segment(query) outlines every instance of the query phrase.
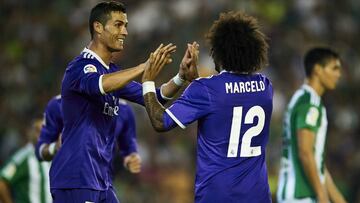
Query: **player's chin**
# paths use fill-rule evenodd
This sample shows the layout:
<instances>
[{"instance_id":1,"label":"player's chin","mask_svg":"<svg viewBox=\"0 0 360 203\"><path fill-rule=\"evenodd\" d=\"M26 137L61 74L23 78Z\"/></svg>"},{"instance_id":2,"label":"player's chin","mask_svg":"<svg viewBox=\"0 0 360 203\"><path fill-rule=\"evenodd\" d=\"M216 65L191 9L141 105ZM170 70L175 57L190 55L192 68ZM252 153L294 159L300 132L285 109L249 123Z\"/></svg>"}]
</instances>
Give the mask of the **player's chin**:
<instances>
[{"instance_id":1,"label":"player's chin","mask_svg":"<svg viewBox=\"0 0 360 203\"><path fill-rule=\"evenodd\" d=\"M335 83L333 84L328 85L327 89L332 90L334 90L336 88L337 84Z\"/></svg>"},{"instance_id":2,"label":"player's chin","mask_svg":"<svg viewBox=\"0 0 360 203\"><path fill-rule=\"evenodd\" d=\"M112 46L111 49L112 52L119 52L123 50L124 48L124 46L122 45L114 45L116 46Z\"/></svg>"}]
</instances>

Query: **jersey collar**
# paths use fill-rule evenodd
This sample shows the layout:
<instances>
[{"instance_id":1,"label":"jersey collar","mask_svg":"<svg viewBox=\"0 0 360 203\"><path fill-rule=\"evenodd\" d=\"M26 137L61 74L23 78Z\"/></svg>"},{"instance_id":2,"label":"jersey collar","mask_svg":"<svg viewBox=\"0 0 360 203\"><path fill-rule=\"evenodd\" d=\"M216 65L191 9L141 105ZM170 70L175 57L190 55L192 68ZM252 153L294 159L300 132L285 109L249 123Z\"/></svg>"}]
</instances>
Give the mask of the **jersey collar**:
<instances>
[{"instance_id":1,"label":"jersey collar","mask_svg":"<svg viewBox=\"0 0 360 203\"><path fill-rule=\"evenodd\" d=\"M226 73L239 74L246 74L246 75L250 73L246 72L241 72L239 73L232 71L223 70L219 73L221 74L222 73Z\"/></svg>"},{"instance_id":2,"label":"jersey collar","mask_svg":"<svg viewBox=\"0 0 360 203\"><path fill-rule=\"evenodd\" d=\"M102 57L100 57L94 52L86 47L85 47L83 51L82 52L88 53L95 57L106 69L109 69L109 66L100 58Z\"/></svg>"},{"instance_id":3,"label":"jersey collar","mask_svg":"<svg viewBox=\"0 0 360 203\"><path fill-rule=\"evenodd\" d=\"M302 87L304 89L308 91L315 96L319 98L321 97L317 94L317 93L311 86L307 84L303 84Z\"/></svg>"}]
</instances>

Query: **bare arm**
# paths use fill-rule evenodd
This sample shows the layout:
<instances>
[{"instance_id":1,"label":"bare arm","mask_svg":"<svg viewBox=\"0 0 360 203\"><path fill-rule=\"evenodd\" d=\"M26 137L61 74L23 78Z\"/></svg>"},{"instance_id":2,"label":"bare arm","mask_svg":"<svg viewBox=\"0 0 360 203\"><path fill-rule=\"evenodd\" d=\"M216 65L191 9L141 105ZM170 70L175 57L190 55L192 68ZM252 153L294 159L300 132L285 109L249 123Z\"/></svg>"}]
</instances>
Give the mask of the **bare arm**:
<instances>
[{"instance_id":1,"label":"bare arm","mask_svg":"<svg viewBox=\"0 0 360 203\"><path fill-rule=\"evenodd\" d=\"M154 92L155 90L155 86L153 81L166 63L167 59L162 56L158 53L153 54L155 55L151 55L149 62L150 63L149 68L145 70L142 79L143 83L144 103L151 122L155 130L159 132L167 131L163 123L163 116L165 109L159 102ZM183 73L183 76L193 80L194 78L198 77L197 70L198 45L195 41L192 45L188 45L188 49L186 50L185 55L182 61L183 64L181 65L179 73ZM167 83L169 87L176 85L173 79ZM145 89L151 89L153 91L148 91ZM166 53L165 56L171 57ZM152 86L151 88L148 86ZM166 86L165 89L166 92Z\"/></svg>"},{"instance_id":2,"label":"bare arm","mask_svg":"<svg viewBox=\"0 0 360 203\"><path fill-rule=\"evenodd\" d=\"M326 167L325 170L325 182L326 188L330 198L333 203L346 203L346 201L342 195L337 188L331 176L331 175L327 169Z\"/></svg>"},{"instance_id":3,"label":"bare arm","mask_svg":"<svg viewBox=\"0 0 360 203\"><path fill-rule=\"evenodd\" d=\"M197 69L198 63L199 46L200 45L195 42L192 43L194 44L188 44L187 47L188 47L186 51L180 64L179 72L178 75L171 79L166 83L162 85L161 91L163 95L169 98L172 98L178 91L181 87L184 82L186 81L190 82L195 79L199 77ZM177 77L179 78L174 78ZM174 81L177 80L179 81Z\"/></svg>"},{"instance_id":4,"label":"bare arm","mask_svg":"<svg viewBox=\"0 0 360 203\"><path fill-rule=\"evenodd\" d=\"M119 89L122 88L130 82L135 78L141 75L149 64L148 63L148 59L146 62L139 65L135 67L123 70L108 74L104 74L102 78L102 86L105 93L111 92ZM166 58L166 54L170 54L175 51L176 47L177 46L173 46L171 43L163 47L163 43L156 49L154 53L162 52ZM172 61L170 60L165 62L168 63Z\"/></svg>"},{"instance_id":5,"label":"bare arm","mask_svg":"<svg viewBox=\"0 0 360 203\"><path fill-rule=\"evenodd\" d=\"M307 129L301 129L297 131L298 147L298 151L299 151L298 155L302 166L304 170L305 174L316 194L318 202L325 203L329 203L325 187L321 184L319 174L318 174L315 160L313 150L314 146L315 134L311 131Z\"/></svg>"},{"instance_id":6,"label":"bare arm","mask_svg":"<svg viewBox=\"0 0 360 203\"><path fill-rule=\"evenodd\" d=\"M156 131L161 132L168 131L164 128L163 121L163 115L165 111L165 108L158 101L155 93L150 92L144 95L144 101L147 113L148 113L149 117L150 120L153 127Z\"/></svg>"},{"instance_id":7,"label":"bare arm","mask_svg":"<svg viewBox=\"0 0 360 203\"><path fill-rule=\"evenodd\" d=\"M11 203L13 202L10 194L11 194L10 192L7 184L4 180L0 179L0 199L2 203Z\"/></svg>"},{"instance_id":8,"label":"bare arm","mask_svg":"<svg viewBox=\"0 0 360 203\"><path fill-rule=\"evenodd\" d=\"M104 74L102 80L102 85L103 89L106 93L114 91L118 89L122 88L135 78L139 76L143 73L145 67L145 63L144 63L132 68L115 72L114 73Z\"/></svg>"}]
</instances>

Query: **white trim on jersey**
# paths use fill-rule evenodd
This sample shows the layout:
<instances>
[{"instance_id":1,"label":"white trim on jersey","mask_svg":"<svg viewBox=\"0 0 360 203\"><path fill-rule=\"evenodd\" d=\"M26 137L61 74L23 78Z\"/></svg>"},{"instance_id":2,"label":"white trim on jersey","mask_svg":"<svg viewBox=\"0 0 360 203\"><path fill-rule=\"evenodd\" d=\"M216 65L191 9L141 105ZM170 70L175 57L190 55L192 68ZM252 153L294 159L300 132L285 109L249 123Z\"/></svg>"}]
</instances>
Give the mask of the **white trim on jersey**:
<instances>
[{"instance_id":1,"label":"white trim on jersey","mask_svg":"<svg viewBox=\"0 0 360 203\"><path fill-rule=\"evenodd\" d=\"M99 56L94 52L86 47L85 47L83 51L84 53L85 51L84 58L91 58L95 57L95 59L96 59L107 69L109 69L109 66L102 60L100 56Z\"/></svg>"},{"instance_id":2,"label":"white trim on jersey","mask_svg":"<svg viewBox=\"0 0 360 203\"><path fill-rule=\"evenodd\" d=\"M327 130L327 125L328 121L327 120L326 110L323 106L322 111L322 117L321 124L316 135L315 147L315 151L314 154L317 165L318 174L319 174L321 182L324 183L325 183L325 176L322 172L321 174L321 161L323 156L325 145L326 136Z\"/></svg>"},{"instance_id":3,"label":"white trim on jersey","mask_svg":"<svg viewBox=\"0 0 360 203\"><path fill-rule=\"evenodd\" d=\"M44 148L47 144L48 143L44 143L40 145L39 150L39 156L42 161L44 159L42 153L42 152Z\"/></svg>"},{"instance_id":4,"label":"white trim on jersey","mask_svg":"<svg viewBox=\"0 0 360 203\"><path fill-rule=\"evenodd\" d=\"M311 198L303 198L301 199L288 199L277 201L280 203L315 203L315 201Z\"/></svg>"},{"instance_id":5,"label":"white trim on jersey","mask_svg":"<svg viewBox=\"0 0 360 203\"><path fill-rule=\"evenodd\" d=\"M30 156L28 159L29 173L30 177L29 186L29 192L28 194L30 199L32 203L39 203L42 201L40 200L41 194L41 189L40 178L41 180L39 166L38 162L34 156Z\"/></svg>"},{"instance_id":6,"label":"white trim on jersey","mask_svg":"<svg viewBox=\"0 0 360 203\"><path fill-rule=\"evenodd\" d=\"M175 122L176 124L177 122L177 126L178 125L183 129L184 129L187 127L181 123L174 115L169 109L166 109L165 111Z\"/></svg>"},{"instance_id":7,"label":"white trim on jersey","mask_svg":"<svg viewBox=\"0 0 360 203\"><path fill-rule=\"evenodd\" d=\"M321 97L320 99L320 97L314 89L310 86L306 84L303 84L302 88L306 90L310 93L311 97L311 99L310 100L312 105L319 106L320 104Z\"/></svg>"},{"instance_id":8,"label":"white trim on jersey","mask_svg":"<svg viewBox=\"0 0 360 203\"><path fill-rule=\"evenodd\" d=\"M49 203L52 202L52 198L50 190L49 180L49 176L50 164L51 166L50 162L49 162L44 161L40 163L41 166L43 170L44 184L45 182L44 186L46 203L47 202Z\"/></svg>"},{"instance_id":9,"label":"white trim on jersey","mask_svg":"<svg viewBox=\"0 0 360 203\"><path fill-rule=\"evenodd\" d=\"M99 78L99 88L100 92L104 95L106 95L106 93L103 88L102 81L103 76L102 74Z\"/></svg>"},{"instance_id":10,"label":"white trim on jersey","mask_svg":"<svg viewBox=\"0 0 360 203\"><path fill-rule=\"evenodd\" d=\"M286 187L284 197L285 199L289 199L294 198L295 190L296 179L293 156L291 148L291 145L288 146L288 160L284 159L282 159L282 164L286 165L287 166L282 173L281 173L279 178L280 184ZM287 112L285 114L285 118L286 126L290 126L290 117L291 113L290 111L294 106L298 100L305 92L303 89L299 89L301 90L297 90L291 99L287 108ZM286 130L287 130L286 134L288 135L287 139L291 140L291 131L290 127L287 127ZM278 200L282 200L282 192L284 188L278 188L280 189L280 193L278 193ZM285 177L285 174L287 174L287 177ZM283 162L286 160L288 162Z\"/></svg>"}]
</instances>

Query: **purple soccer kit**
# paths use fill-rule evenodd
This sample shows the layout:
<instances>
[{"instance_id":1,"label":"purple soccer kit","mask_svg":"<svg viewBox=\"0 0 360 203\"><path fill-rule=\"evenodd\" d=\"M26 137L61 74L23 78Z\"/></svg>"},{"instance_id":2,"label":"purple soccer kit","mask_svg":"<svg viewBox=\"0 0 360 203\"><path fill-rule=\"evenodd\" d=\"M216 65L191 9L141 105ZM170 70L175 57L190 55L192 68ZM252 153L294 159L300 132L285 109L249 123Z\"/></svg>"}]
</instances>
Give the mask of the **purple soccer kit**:
<instances>
[{"instance_id":1,"label":"purple soccer kit","mask_svg":"<svg viewBox=\"0 0 360 203\"><path fill-rule=\"evenodd\" d=\"M116 117L116 126L114 130L114 134L116 137L120 156L124 157L134 152L137 152L136 129L134 114L130 106L123 100L119 100L119 109L122 113ZM48 103L44 113L44 121L38 141L36 145L36 155L39 160L43 160L40 154L40 148L44 143L49 144L57 141L63 128L63 119L61 107L61 96L57 95L51 99ZM103 197L107 201L114 202L118 202L117 198L113 190L112 186L112 182L110 182L110 188L108 191L102 192L89 193L88 189L82 190L76 192L74 201L84 199L89 200ZM74 197L74 192L70 191L57 191L52 195L57 197L56 202L64 202L70 196ZM111 177L113 174L112 165L108 167L109 173Z\"/></svg>"},{"instance_id":2,"label":"purple soccer kit","mask_svg":"<svg viewBox=\"0 0 360 203\"><path fill-rule=\"evenodd\" d=\"M64 127L62 134L62 145L56 156L54 157L50 171L50 186L52 190L67 189L89 189L99 191L104 191L108 190L111 183L111 178L109 174L108 168L112 158L112 152L115 141L114 131L117 127L115 118L123 113L119 105L121 98L144 105L142 93L142 85L136 82L131 82L122 89L106 94L102 88L102 75L120 70L115 64L106 65L98 55L85 47L83 52L70 63L67 68L62 83L62 106ZM157 92L160 102L164 102L158 89Z\"/></svg>"},{"instance_id":3,"label":"purple soccer kit","mask_svg":"<svg viewBox=\"0 0 360 203\"><path fill-rule=\"evenodd\" d=\"M40 161L43 160L43 159L40 153L40 149L43 144L49 144L53 143L57 141L62 131L63 127L63 120L61 106L61 96L57 95L50 100L47 105L44 114L44 119L39 138L37 143L35 147L35 152L36 156Z\"/></svg>"},{"instance_id":4,"label":"purple soccer kit","mask_svg":"<svg viewBox=\"0 0 360 203\"><path fill-rule=\"evenodd\" d=\"M169 129L177 125L183 128L194 121L198 121L197 152L197 167L195 185L195 203L224 202L243 202L262 203L271 202L271 196L269 188L265 159L266 145L268 141L270 121L272 110L273 89L270 80L261 74L254 74L250 75L238 74L222 71L219 75L194 80L184 92L182 96L169 107L164 114L164 126Z\"/></svg>"}]
</instances>

